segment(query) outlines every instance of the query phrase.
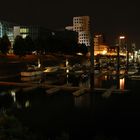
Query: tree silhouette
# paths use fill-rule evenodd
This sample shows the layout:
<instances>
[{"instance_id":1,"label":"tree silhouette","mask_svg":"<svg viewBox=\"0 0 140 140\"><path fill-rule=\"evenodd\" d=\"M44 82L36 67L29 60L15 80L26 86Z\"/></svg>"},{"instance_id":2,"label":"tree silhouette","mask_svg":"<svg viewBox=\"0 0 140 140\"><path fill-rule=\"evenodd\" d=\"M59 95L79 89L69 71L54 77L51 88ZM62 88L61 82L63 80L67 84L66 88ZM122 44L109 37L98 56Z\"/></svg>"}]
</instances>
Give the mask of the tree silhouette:
<instances>
[{"instance_id":1,"label":"tree silhouette","mask_svg":"<svg viewBox=\"0 0 140 140\"><path fill-rule=\"evenodd\" d=\"M1 38L0 43L0 49L2 54L7 54L11 46L11 42L9 40L8 36L6 34Z\"/></svg>"},{"instance_id":2,"label":"tree silhouette","mask_svg":"<svg viewBox=\"0 0 140 140\"><path fill-rule=\"evenodd\" d=\"M44 39L40 37L36 39L35 42L35 50L36 50L38 54L43 54L45 51L45 39Z\"/></svg>"},{"instance_id":3,"label":"tree silhouette","mask_svg":"<svg viewBox=\"0 0 140 140\"><path fill-rule=\"evenodd\" d=\"M77 47L76 52L79 53L79 52L85 54L88 52L88 49L86 45L84 44L77 44Z\"/></svg>"},{"instance_id":4,"label":"tree silhouette","mask_svg":"<svg viewBox=\"0 0 140 140\"><path fill-rule=\"evenodd\" d=\"M27 54L31 54L34 50L35 52L35 46L33 41L31 37L29 36L28 35L25 39L24 38L25 42L26 47L25 45L26 49L25 47Z\"/></svg>"},{"instance_id":5,"label":"tree silhouette","mask_svg":"<svg viewBox=\"0 0 140 140\"><path fill-rule=\"evenodd\" d=\"M26 54L26 45L25 41L22 37L18 35L18 37L17 35L14 41L13 48L14 54L21 56L25 56Z\"/></svg>"}]
</instances>

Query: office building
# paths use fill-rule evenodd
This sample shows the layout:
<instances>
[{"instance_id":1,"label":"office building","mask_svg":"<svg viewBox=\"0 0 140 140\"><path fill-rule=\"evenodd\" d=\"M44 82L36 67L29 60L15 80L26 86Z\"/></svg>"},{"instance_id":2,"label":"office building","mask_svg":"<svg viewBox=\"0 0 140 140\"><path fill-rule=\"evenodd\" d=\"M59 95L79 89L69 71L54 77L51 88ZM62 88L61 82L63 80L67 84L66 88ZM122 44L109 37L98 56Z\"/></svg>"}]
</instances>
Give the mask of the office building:
<instances>
[{"instance_id":1,"label":"office building","mask_svg":"<svg viewBox=\"0 0 140 140\"><path fill-rule=\"evenodd\" d=\"M4 37L2 36L6 34L11 42L12 44L14 40L13 27L15 24L7 22L8 21L0 21L0 38Z\"/></svg>"},{"instance_id":2,"label":"office building","mask_svg":"<svg viewBox=\"0 0 140 140\"><path fill-rule=\"evenodd\" d=\"M73 31L79 32L78 33L78 43L83 44L87 45L85 46L90 46L90 26L89 28L90 23L89 25L90 20L89 16L82 16L78 17L73 17Z\"/></svg>"},{"instance_id":3,"label":"office building","mask_svg":"<svg viewBox=\"0 0 140 140\"><path fill-rule=\"evenodd\" d=\"M126 53L126 37L124 36L119 36L118 43L118 44L120 48L120 53Z\"/></svg>"},{"instance_id":4,"label":"office building","mask_svg":"<svg viewBox=\"0 0 140 140\"><path fill-rule=\"evenodd\" d=\"M78 41L77 43L81 44L85 44L86 46L90 46L90 23L89 25L90 20L89 16L79 16L77 17L73 17L73 26L69 26L65 27L65 29L70 31L74 31L78 33Z\"/></svg>"},{"instance_id":5,"label":"office building","mask_svg":"<svg viewBox=\"0 0 140 140\"><path fill-rule=\"evenodd\" d=\"M18 35L23 36L21 37L26 38L26 36L29 36L33 39L31 40L35 40L39 38L46 38L52 35L52 32L49 30L45 28L38 26L14 26L14 38Z\"/></svg>"},{"instance_id":6,"label":"office building","mask_svg":"<svg viewBox=\"0 0 140 140\"><path fill-rule=\"evenodd\" d=\"M105 44L103 35L99 34L100 35L95 35L94 38L94 53L95 55L100 54L107 54L108 46L106 45Z\"/></svg>"}]
</instances>

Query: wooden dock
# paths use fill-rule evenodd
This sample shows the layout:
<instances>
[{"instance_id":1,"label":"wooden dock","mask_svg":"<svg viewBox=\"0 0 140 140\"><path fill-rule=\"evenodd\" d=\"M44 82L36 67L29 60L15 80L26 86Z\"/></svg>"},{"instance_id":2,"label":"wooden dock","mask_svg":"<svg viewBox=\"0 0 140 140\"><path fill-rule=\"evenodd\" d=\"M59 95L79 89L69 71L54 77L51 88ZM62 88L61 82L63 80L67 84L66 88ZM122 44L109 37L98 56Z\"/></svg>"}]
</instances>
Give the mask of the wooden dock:
<instances>
[{"instance_id":1,"label":"wooden dock","mask_svg":"<svg viewBox=\"0 0 140 140\"><path fill-rule=\"evenodd\" d=\"M116 88L116 86L111 86L110 88L105 91L102 95L102 97L107 98L110 96L111 96L111 94Z\"/></svg>"},{"instance_id":2,"label":"wooden dock","mask_svg":"<svg viewBox=\"0 0 140 140\"><path fill-rule=\"evenodd\" d=\"M73 86L65 84L66 85L50 85L44 82L45 83L38 83L40 84L34 83L26 83L10 82L0 82L0 85L5 86L17 86L15 87L20 88L23 90L20 90L25 92L33 90L39 87L47 89L46 92L48 96L53 95L57 93L57 92L62 90L63 91L69 91L74 95L72 96L78 97L86 93L90 92L90 88L89 88L73 87ZM94 88L94 91L97 92L97 91L103 93L104 98L105 97L109 97L112 92L115 93L121 93L128 92L128 90L124 90L116 89L116 87L112 86L112 87L108 89L104 88Z\"/></svg>"}]
</instances>

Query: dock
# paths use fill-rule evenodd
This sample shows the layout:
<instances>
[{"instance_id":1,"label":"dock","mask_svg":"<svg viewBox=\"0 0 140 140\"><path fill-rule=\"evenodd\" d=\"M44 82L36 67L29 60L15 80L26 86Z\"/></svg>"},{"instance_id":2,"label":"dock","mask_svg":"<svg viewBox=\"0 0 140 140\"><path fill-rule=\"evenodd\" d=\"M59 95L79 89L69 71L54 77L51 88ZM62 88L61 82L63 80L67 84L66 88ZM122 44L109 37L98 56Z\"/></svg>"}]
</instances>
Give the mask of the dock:
<instances>
[{"instance_id":1,"label":"dock","mask_svg":"<svg viewBox=\"0 0 140 140\"><path fill-rule=\"evenodd\" d=\"M68 84L67 86L67 84L63 85L50 85L44 82L45 83L26 83L10 82L2 82L1 80L0 85L7 86L17 86L15 87L20 88L23 90L20 90L25 92L33 90L40 87L46 89L46 94L49 96L53 95L60 91L69 91L71 92L73 96L78 97L86 93L90 92L90 88L88 88L82 87L84 88L79 87L75 87ZM103 93L103 97L109 97L112 92L115 93L122 93L130 91L128 90L124 90L118 89L117 90L115 86L112 86L112 87L108 89L104 88L94 88L94 89L93 93L95 90L95 92L99 91L97 92L101 92Z\"/></svg>"},{"instance_id":2,"label":"dock","mask_svg":"<svg viewBox=\"0 0 140 140\"><path fill-rule=\"evenodd\" d=\"M116 88L116 86L113 86L111 87L105 91L102 95L102 97L107 98L110 96L111 96L111 94Z\"/></svg>"}]
</instances>

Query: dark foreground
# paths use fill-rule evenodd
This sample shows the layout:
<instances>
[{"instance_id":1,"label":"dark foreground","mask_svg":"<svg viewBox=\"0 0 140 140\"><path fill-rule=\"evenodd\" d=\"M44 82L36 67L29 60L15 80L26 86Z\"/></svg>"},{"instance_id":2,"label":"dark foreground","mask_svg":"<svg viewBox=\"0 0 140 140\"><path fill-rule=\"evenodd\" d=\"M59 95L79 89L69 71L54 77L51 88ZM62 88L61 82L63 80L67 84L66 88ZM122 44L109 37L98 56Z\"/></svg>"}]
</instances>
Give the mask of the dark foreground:
<instances>
[{"instance_id":1,"label":"dark foreground","mask_svg":"<svg viewBox=\"0 0 140 140\"><path fill-rule=\"evenodd\" d=\"M131 81L127 81L127 89L129 89L129 92L123 93L113 93L107 97L103 96L102 92L87 93L83 95L78 97L74 97L70 92L62 91L52 96L48 96L46 93L46 89L39 88L35 90L26 92L19 91L14 94L10 93L12 87L1 87L1 93L0 100L1 110L8 110L8 115L13 115L21 122L22 126L23 126L29 129L27 130L35 136L29 139L46 140L75 140L79 139L90 140L109 140L132 139L139 138L140 122L140 97L139 90L140 81L133 81L129 80ZM2 92L7 90L7 93L5 92Z\"/></svg>"}]
</instances>

